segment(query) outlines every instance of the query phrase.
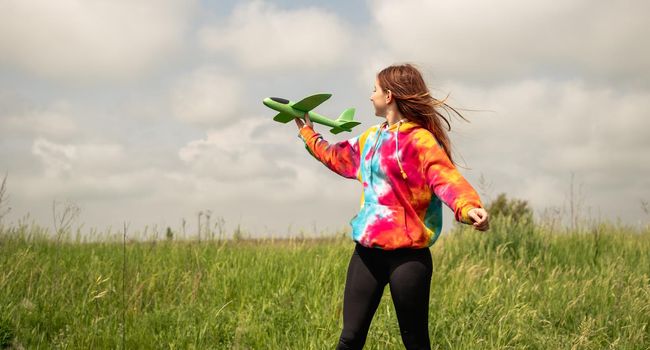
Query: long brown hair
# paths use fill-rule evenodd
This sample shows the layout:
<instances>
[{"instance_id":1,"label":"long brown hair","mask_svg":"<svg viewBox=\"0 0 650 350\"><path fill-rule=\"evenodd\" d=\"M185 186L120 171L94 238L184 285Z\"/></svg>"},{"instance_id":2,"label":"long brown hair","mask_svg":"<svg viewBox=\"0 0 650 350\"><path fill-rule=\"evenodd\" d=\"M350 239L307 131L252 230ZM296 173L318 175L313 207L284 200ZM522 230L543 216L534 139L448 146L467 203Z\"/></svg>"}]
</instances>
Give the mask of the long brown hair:
<instances>
[{"instance_id":1,"label":"long brown hair","mask_svg":"<svg viewBox=\"0 0 650 350\"><path fill-rule=\"evenodd\" d=\"M432 97L421 74L417 68L410 64L405 64L401 65L393 65L386 68L379 72L377 76L380 85L384 92L390 90L398 109L403 116L409 120L417 123L431 132L442 147L449 158L453 162L451 151L451 143L447 133L451 128L449 120L441 113L440 109L444 109L449 117L451 111L464 120L466 120L458 111L445 103L446 99L440 100ZM446 130L443 126L443 122L447 125Z\"/></svg>"}]
</instances>

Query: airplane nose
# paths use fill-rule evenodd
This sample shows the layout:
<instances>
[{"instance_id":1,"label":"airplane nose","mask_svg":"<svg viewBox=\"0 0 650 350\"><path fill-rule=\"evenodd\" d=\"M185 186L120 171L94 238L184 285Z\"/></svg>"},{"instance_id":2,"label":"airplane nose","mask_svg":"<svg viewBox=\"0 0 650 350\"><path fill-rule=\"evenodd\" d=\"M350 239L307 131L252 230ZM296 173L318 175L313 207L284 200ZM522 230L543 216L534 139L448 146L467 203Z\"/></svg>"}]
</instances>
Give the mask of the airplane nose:
<instances>
[{"instance_id":1,"label":"airplane nose","mask_svg":"<svg viewBox=\"0 0 650 350\"><path fill-rule=\"evenodd\" d=\"M289 102L290 101L282 98L276 97L270 97L270 99L276 102L283 104L288 104Z\"/></svg>"},{"instance_id":2,"label":"airplane nose","mask_svg":"<svg viewBox=\"0 0 650 350\"><path fill-rule=\"evenodd\" d=\"M269 97L265 97L263 101L263 104L270 108L274 108L275 105L276 107L276 102L271 99L273 98Z\"/></svg>"}]
</instances>

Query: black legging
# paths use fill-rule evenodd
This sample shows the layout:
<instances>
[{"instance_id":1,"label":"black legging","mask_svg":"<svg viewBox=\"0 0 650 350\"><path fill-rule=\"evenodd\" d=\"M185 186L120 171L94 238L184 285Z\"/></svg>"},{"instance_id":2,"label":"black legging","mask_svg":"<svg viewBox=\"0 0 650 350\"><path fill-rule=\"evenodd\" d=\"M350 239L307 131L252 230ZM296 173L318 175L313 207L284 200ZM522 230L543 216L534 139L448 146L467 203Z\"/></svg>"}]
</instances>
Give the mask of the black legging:
<instances>
[{"instance_id":1,"label":"black legging","mask_svg":"<svg viewBox=\"0 0 650 350\"><path fill-rule=\"evenodd\" d=\"M362 349L365 343L370 324L382 296L385 285L389 285L399 324L402 339L406 349L430 349L430 342L428 332L428 313L430 284L432 272L432 263L429 249L401 249L389 251L373 248L367 248L357 244L349 264L344 294L343 317L343 327L337 350L354 349Z\"/></svg>"}]
</instances>

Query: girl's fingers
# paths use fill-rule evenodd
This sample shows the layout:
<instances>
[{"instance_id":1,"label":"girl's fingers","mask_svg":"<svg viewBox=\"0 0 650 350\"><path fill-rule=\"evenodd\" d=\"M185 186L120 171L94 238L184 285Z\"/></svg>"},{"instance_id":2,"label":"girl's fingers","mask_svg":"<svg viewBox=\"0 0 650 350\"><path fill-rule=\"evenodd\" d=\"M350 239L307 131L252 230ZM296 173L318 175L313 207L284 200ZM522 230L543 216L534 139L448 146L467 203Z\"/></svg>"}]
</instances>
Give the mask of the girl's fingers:
<instances>
[{"instance_id":1,"label":"girl's fingers","mask_svg":"<svg viewBox=\"0 0 650 350\"><path fill-rule=\"evenodd\" d=\"M295 121L298 128L299 129L303 127L304 126L304 122L299 118L294 118Z\"/></svg>"},{"instance_id":2,"label":"girl's fingers","mask_svg":"<svg viewBox=\"0 0 650 350\"><path fill-rule=\"evenodd\" d=\"M475 224L479 224L483 221L483 217L481 215L480 210L476 209L471 209L468 214Z\"/></svg>"},{"instance_id":3,"label":"girl's fingers","mask_svg":"<svg viewBox=\"0 0 650 350\"><path fill-rule=\"evenodd\" d=\"M305 119L304 122L301 118L297 117L293 119L295 120L297 127L298 125L298 129L300 129L306 125L313 127L313 124L310 119L308 113L305 113L304 118Z\"/></svg>"},{"instance_id":4,"label":"girl's fingers","mask_svg":"<svg viewBox=\"0 0 650 350\"><path fill-rule=\"evenodd\" d=\"M313 123L311 121L308 113L305 113L305 116L304 116L306 124L309 126L313 126Z\"/></svg>"},{"instance_id":5,"label":"girl's fingers","mask_svg":"<svg viewBox=\"0 0 650 350\"><path fill-rule=\"evenodd\" d=\"M473 225L477 230L484 231L488 229L489 227L488 215L485 209L480 208L476 208L471 210L468 214L473 221Z\"/></svg>"},{"instance_id":6,"label":"girl's fingers","mask_svg":"<svg viewBox=\"0 0 650 350\"><path fill-rule=\"evenodd\" d=\"M485 221L481 223L475 223L473 224L474 228L480 231L486 231L489 227L489 225L487 221Z\"/></svg>"}]
</instances>

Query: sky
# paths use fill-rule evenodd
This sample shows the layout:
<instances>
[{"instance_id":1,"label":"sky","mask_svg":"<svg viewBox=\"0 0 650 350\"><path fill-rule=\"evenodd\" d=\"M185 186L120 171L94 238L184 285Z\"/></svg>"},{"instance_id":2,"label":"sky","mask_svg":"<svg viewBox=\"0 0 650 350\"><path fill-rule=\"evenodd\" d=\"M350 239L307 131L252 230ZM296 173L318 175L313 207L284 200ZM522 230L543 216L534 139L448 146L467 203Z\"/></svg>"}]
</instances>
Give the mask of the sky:
<instances>
[{"instance_id":1,"label":"sky","mask_svg":"<svg viewBox=\"0 0 650 350\"><path fill-rule=\"evenodd\" d=\"M272 122L275 112L262 105L263 97L276 96L296 101L313 93L330 92L333 96L316 111L332 118L348 107L356 108L355 119L363 123L351 133L331 134L323 127L315 126L329 142L341 142L384 120L375 116L369 99L377 72L390 64L413 63L421 70L434 97L445 98L471 122L454 119L450 135L461 172L476 187L486 204L500 193L527 201L539 217L555 212L566 213L572 197L581 217L637 224L650 221L641 204L650 200L650 46L643 44L650 35L650 3L644 0L608 2L572 0L562 2L501 0L489 2L463 0L273 1L104 0L0 0L0 172L7 175L6 224L29 221L53 228L53 218L68 203L81 209L74 225L101 230L120 230L126 222L132 230L170 227L175 231L196 232L199 213L211 213L212 224L222 221L226 233L238 227L252 237L342 232L359 207L360 184L332 173L307 153L294 125ZM445 229L451 226L451 211L446 209Z\"/></svg>"}]
</instances>

